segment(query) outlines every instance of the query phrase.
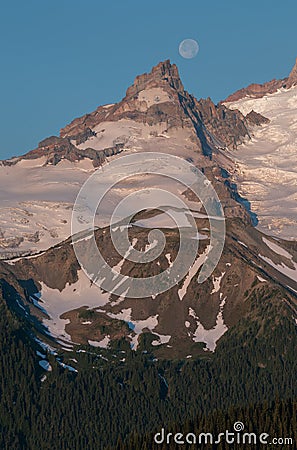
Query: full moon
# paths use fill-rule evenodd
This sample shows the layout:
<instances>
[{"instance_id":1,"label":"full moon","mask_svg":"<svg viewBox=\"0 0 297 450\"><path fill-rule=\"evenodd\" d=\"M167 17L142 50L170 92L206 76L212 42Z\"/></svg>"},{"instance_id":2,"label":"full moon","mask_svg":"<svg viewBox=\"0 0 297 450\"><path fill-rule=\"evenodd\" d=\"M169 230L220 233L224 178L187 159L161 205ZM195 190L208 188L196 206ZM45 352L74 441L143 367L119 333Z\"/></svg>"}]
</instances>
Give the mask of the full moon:
<instances>
[{"instance_id":1,"label":"full moon","mask_svg":"<svg viewBox=\"0 0 297 450\"><path fill-rule=\"evenodd\" d=\"M199 47L198 42L192 39L186 39L182 41L179 46L179 52L182 57L187 59L191 59L195 57L197 54L199 50Z\"/></svg>"}]
</instances>

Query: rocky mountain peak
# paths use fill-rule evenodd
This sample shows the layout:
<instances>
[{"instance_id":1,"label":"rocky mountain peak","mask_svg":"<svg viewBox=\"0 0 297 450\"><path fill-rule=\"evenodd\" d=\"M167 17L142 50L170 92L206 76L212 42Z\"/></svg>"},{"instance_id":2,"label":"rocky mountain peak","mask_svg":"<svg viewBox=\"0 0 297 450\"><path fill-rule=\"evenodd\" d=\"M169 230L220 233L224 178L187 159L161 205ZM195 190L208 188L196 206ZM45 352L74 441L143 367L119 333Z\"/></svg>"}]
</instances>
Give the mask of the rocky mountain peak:
<instances>
[{"instance_id":1,"label":"rocky mountain peak","mask_svg":"<svg viewBox=\"0 0 297 450\"><path fill-rule=\"evenodd\" d=\"M60 137L51 137L41 142L36 149L23 156L24 159L32 159L46 156L46 164L57 164L63 159L67 159L72 162L87 158L91 159L95 167L101 164L106 157L116 154L132 146L149 131L149 140L154 135L158 135L160 126L169 137L171 130L174 134L178 130L186 130L191 136L191 142L195 143L197 151L211 159L213 151L227 147L236 148L249 134L248 125L253 125L252 121L248 122L239 111L232 111L222 104L215 105L210 98L198 100L185 90L179 75L177 66L166 60L155 65L150 72L137 76L134 82L127 90L125 97L118 103L98 107L95 111L75 119L60 131ZM134 122L134 128L129 127L123 131L122 123L117 126L123 120ZM144 126L151 127L144 132Z\"/></svg>"},{"instance_id":2,"label":"rocky mountain peak","mask_svg":"<svg viewBox=\"0 0 297 450\"><path fill-rule=\"evenodd\" d=\"M227 97L224 101L224 103L234 102L246 97L261 98L268 94L272 94L278 91L278 89L284 88L288 89L297 84L297 57L295 64L289 76L283 79L274 79L270 81L266 82L262 84L253 83L248 86L237 91Z\"/></svg>"},{"instance_id":3,"label":"rocky mountain peak","mask_svg":"<svg viewBox=\"0 0 297 450\"><path fill-rule=\"evenodd\" d=\"M288 78L288 83L287 81L286 87L291 87L295 85L297 85L297 59L296 57L296 61L294 66Z\"/></svg>"},{"instance_id":4,"label":"rocky mountain peak","mask_svg":"<svg viewBox=\"0 0 297 450\"><path fill-rule=\"evenodd\" d=\"M126 97L134 96L139 92L145 89L153 87L170 87L180 92L184 92L184 88L179 75L178 69L176 65L170 63L170 59L160 63L153 67L150 73L145 73L136 77L133 85L129 87L126 93Z\"/></svg>"}]
</instances>

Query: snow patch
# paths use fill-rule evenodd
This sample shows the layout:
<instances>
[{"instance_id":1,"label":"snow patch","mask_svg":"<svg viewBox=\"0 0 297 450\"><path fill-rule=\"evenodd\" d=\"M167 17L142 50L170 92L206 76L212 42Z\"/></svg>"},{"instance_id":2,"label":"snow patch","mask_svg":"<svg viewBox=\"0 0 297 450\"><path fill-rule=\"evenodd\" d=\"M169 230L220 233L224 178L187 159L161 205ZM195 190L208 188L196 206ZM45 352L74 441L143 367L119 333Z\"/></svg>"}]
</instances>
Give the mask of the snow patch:
<instances>
[{"instance_id":1,"label":"snow patch","mask_svg":"<svg viewBox=\"0 0 297 450\"><path fill-rule=\"evenodd\" d=\"M297 281L297 262L296 264L293 260L291 261L294 267L294 269L290 268L283 263L279 264L275 264L270 258L263 256L260 254L259 253L259 257L265 261L279 272L283 274L289 278L295 281Z\"/></svg>"},{"instance_id":2,"label":"snow patch","mask_svg":"<svg viewBox=\"0 0 297 450\"><path fill-rule=\"evenodd\" d=\"M107 335L100 341L88 340L89 345L96 347L105 348L105 349L108 348L110 341L110 337L111 336Z\"/></svg>"},{"instance_id":3,"label":"snow patch","mask_svg":"<svg viewBox=\"0 0 297 450\"><path fill-rule=\"evenodd\" d=\"M211 295L219 291L220 289L220 285L221 281L224 276L226 272L222 272L221 276L217 277L212 277L213 286L214 286L213 290L211 291Z\"/></svg>"},{"instance_id":4,"label":"snow patch","mask_svg":"<svg viewBox=\"0 0 297 450\"><path fill-rule=\"evenodd\" d=\"M210 251L210 245L206 248L205 252L198 257L190 269L183 284L181 289L178 290L178 295L180 300L182 301L185 295L186 295L187 289L190 284L191 281L196 274L199 269L205 261L209 251Z\"/></svg>"},{"instance_id":5,"label":"snow patch","mask_svg":"<svg viewBox=\"0 0 297 450\"><path fill-rule=\"evenodd\" d=\"M216 347L216 343L223 335L229 328L224 324L223 315L223 308L225 304L226 296L220 304L219 312L216 319L216 324L214 328L208 330L204 328L195 312L192 308L189 308L189 315L195 318L198 326L197 326L196 330L193 335L193 340L196 342L204 342L208 350L213 352Z\"/></svg>"},{"instance_id":6,"label":"snow patch","mask_svg":"<svg viewBox=\"0 0 297 450\"><path fill-rule=\"evenodd\" d=\"M52 368L49 362L48 361L43 359L44 360L40 360L39 363L39 365L45 370L49 372L52 371Z\"/></svg>"},{"instance_id":7,"label":"snow patch","mask_svg":"<svg viewBox=\"0 0 297 450\"><path fill-rule=\"evenodd\" d=\"M153 340L151 344L154 346L155 346L168 343L170 340L172 336L170 335L164 335L154 332L154 335L156 335L160 338L157 340Z\"/></svg>"},{"instance_id":8,"label":"snow patch","mask_svg":"<svg viewBox=\"0 0 297 450\"><path fill-rule=\"evenodd\" d=\"M170 269L173 265L173 262L171 260L171 254L169 253L165 255L166 258L168 262L169 266Z\"/></svg>"},{"instance_id":9,"label":"snow patch","mask_svg":"<svg viewBox=\"0 0 297 450\"><path fill-rule=\"evenodd\" d=\"M261 98L244 98L237 101L228 103L227 106L232 109L238 109L245 115L253 110L270 119L270 123L254 128L252 139L239 146L236 150L230 152L231 156L236 162L236 168L232 178L237 184L240 194L250 201L252 210L256 213L259 220L259 228L267 234L280 236L285 239L297 239L296 201L297 197L297 161L296 157L297 131L296 111L297 107L297 87L293 87L287 90L281 89L275 93L267 95Z\"/></svg>"},{"instance_id":10,"label":"snow patch","mask_svg":"<svg viewBox=\"0 0 297 450\"><path fill-rule=\"evenodd\" d=\"M264 237L262 237L263 242L275 253L279 255L283 256L291 260L293 256L284 249L275 243L269 240Z\"/></svg>"},{"instance_id":11,"label":"snow patch","mask_svg":"<svg viewBox=\"0 0 297 450\"><path fill-rule=\"evenodd\" d=\"M64 313L78 308L82 306L93 308L102 306L108 303L110 293L103 293L101 289L95 284L90 282L84 271L80 270L78 273L78 281L72 285L67 284L63 290L53 289L48 287L45 283L41 282L40 300L42 303L42 307L48 316L48 318L42 318L43 323L48 329L51 335L56 338L60 338L71 343L71 337L65 331L65 325L71 322L69 319L61 319L60 316Z\"/></svg>"},{"instance_id":12,"label":"snow patch","mask_svg":"<svg viewBox=\"0 0 297 450\"><path fill-rule=\"evenodd\" d=\"M261 282L267 282L267 280L265 280L265 279L258 275L257 274L257 279Z\"/></svg>"}]
</instances>

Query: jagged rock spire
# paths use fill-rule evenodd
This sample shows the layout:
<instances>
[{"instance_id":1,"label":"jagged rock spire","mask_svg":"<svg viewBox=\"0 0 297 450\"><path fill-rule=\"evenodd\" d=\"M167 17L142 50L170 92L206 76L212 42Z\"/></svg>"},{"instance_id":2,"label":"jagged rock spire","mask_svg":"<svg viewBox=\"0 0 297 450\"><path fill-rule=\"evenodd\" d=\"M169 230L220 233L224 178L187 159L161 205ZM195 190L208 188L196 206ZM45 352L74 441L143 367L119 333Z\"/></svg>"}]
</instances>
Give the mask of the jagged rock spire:
<instances>
[{"instance_id":1,"label":"jagged rock spire","mask_svg":"<svg viewBox=\"0 0 297 450\"><path fill-rule=\"evenodd\" d=\"M184 88L180 78L178 70L176 65L170 63L170 59L160 63L153 67L150 73L145 73L136 77L133 85L128 88L126 95L126 97L132 96L144 89L149 87L160 86L168 84L172 88L178 91L183 92Z\"/></svg>"}]
</instances>

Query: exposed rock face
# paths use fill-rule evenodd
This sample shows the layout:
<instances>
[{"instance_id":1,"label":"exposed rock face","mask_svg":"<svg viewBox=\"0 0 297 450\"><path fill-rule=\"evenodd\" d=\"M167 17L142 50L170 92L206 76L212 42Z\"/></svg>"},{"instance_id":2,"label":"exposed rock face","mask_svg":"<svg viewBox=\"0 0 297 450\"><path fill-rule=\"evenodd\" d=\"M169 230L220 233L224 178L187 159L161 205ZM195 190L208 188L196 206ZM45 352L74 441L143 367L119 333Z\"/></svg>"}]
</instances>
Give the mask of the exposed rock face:
<instances>
[{"instance_id":1,"label":"exposed rock face","mask_svg":"<svg viewBox=\"0 0 297 450\"><path fill-rule=\"evenodd\" d=\"M279 80L273 79L272 81L266 82L263 84L258 84L254 83L245 88L239 90L227 97L224 103L236 101L247 96L256 98L260 98L267 94L270 94L275 92L279 89L284 86L286 80Z\"/></svg>"},{"instance_id":2,"label":"exposed rock face","mask_svg":"<svg viewBox=\"0 0 297 450\"><path fill-rule=\"evenodd\" d=\"M137 76L132 86L127 89L126 95L125 99L132 97L136 95L141 91L150 87L164 85L165 87L167 83L170 87L179 92L184 92L184 88L179 76L179 73L176 64L171 64L169 60L164 61L155 66L149 74L144 74Z\"/></svg>"},{"instance_id":3,"label":"exposed rock face","mask_svg":"<svg viewBox=\"0 0 297 450\"><path fill-rule=\"evenodd\" d=\"M19 165L20 169L30 171L29 167L34 167L36 158L43 158L36 163L38 167L38 180L42 180L43 165L60 166L55 170L46 170L47 175L55 180L59 171L64 169L60 161L67 160L74 163L87 159L87 164L72 164L69 178L73 177L75 181L71 186L71 194L66 187L57 200L63 203L64 196L66 204L74 196L75 186L79 186L87 172L92 169L88 161L92 163L94 168L99 167L108 158L123 152L147 152L154 151L167 152L188 160L193 163L206 174L218 191L226 217L239 217L250 224L250 212L245 210L244 205L232 184L222 174L222 169L229 169L230 162L224 148L235 148L250 136L250 129L261 122L260 116L246 118L237 110L233 111L222 104L215 105L210 98L198 100L185 90L179 76L177 67L166 60L153 68L151 72L137 77L133 85L129 87L123 100L116 104L101 106L91 113L78 118L61 130L60 136L52 136L40 142L37 148L21 157L2 162L0 165L12 166L23 160L30 160L29 163ZM53 239L70 236L67 222L64 228L58 220L48 228L47 224L41 228L40 221L35 221L35 209L32 218L17 232L25 241L19 241L18 252L45 248L49 241L53 246ZM38 245L29 244L28 235L41 230ZM44 216L53 208L58 208L55 203L48 206L47 211L43 202ZM38 200L34 197L35 193L30 194L30 209ZM2 247L8 243L14 246L14 241L8 240L7 234L2 241ZM23 207L21 206L18 220L23 220ZM49 189L53 189L53 199L57 195L52 182ZM80 181L76 181L76 173ZM3 218L3 224L8 222Z\"/></svg>"},{"instance_id":4,"label":"exposed rock face","mask_svg":"<svg viewBox=\"0 0 297 450\"><path fill-rule=\"evenodd\" d=\"M74 140L76 141L76 145L78 145L86 141L89 137L94 136L96 136L96 133L92 130L90 128L86 128L84 131L74 136L72 136L72 140Z\"/></svg>"},{"instance_id":5,"label":"exposed rock face","mask_svg":"<svg viewBox=\"0 0 297 450\"><path fill-rule=\"evenodd\" d=\"M99 106L94 112L86 114L84 116L75 119L69 124L60 130L60 136L62 137L77 136L86 132L87 129L91 129L99 123L107 119L113 109L114 109L115 105L113 105L108 108L105 106Z\"/></svg>"},{"instance_id":6,"label":"exposed rock face","mask_svg":"<svg viewBox=\"0 0 297 450\"><path fill-rule=\"evenodd\" d=\"M297 57L296 60L295 64L293 68L285 85L286 88L289 88L295 85L297 85Z\"/></svg>"},{"instance_id":7,"label":"exposed rock face","mask_svg":"<svg viewBox=\"0 0 297 450\"><path fill-rule=\"evenodd\" d=\"M253 110L251 112L246 115L246 120L251 124L259 126L263 124L271 122L270 121L270 120L259 113L258 113Z\"/></svg>"},{"instance_id":8,"label":"exposed rock face","mask_svg":"<svg viewBox=\"0 0 297 450\"><path fill-rule=\"evenodd\" d=\"M239 90L227 97L224 103L236 101L247 96L256 98L260 98L267 94L271 94L275 92L282 87L287 89L297 84L297 57L296 62L288 78L280 79L281 80L274 79L268 82L261 84L252 84L245 88Z\"/></svg>"},{"instance_id":9,"label":"exposed rock face","mask_svg":"<svg viewBox=\"0 0 297 450\"><path fill-rule=\"evenodd\" d=\"M62 160L79 161L86 158L92 161L94 167L100 166L106 158L110 157L130 148L126 138L121 129L121 125L125 119L132 121L133 129L144 126L149 130L150 138L144 138L132 135L132 146L136 139L138 148L146 150L145 146L148 141L157 146L160 139L157 129L161 128L164 142L164 132L171 139L169 149L175 145L176 136L183 136L188 135L179 144L179 157L195 158L195 164L206 173L210 180L215 186L220 196L225 213L227 217L241 217L246 223L250 223L249 215L234 195L232 186L221 175L221 169L223 162L218 160L217 156L227 147L234 148L241 144L244 138L249 137L249 126L254 126L253 120L247 120L239 110L231 110L221 104L215 105L210 98L198 100L184 90L176 65L172 65L168 59L154 67L150 73L137 76L132 86L127 89L126 96L118 104L102 106L92 113L76 119L60 131L60 137L52 136L40 142L37 148L7 164L15 164L21 159L34 159L46 156L45 164L56 165ZM109 144L96 146L94 142L108 142ZM111 138L107 141L105 137L111 128ZM172 151L163 146L163 151Z\"/></svg>"},{"instance_id":10,"label":"exposed rock face","mask_svg":"<svg viewBox=\"0 0 297 450\"><path fill-rule=\"evenodd\" d=\"M127 89L126 95L121 102L107 108L103 106L92 113L77 119L61 130L61 136L72 136L77 133L81 133L85 128L92 127L104 121L117 121L123 119L130 119L150 125L162 122L166 122L169 128L174 127L183 127L192 123L187 123L187 116L181 107L179 99L179 95L183 95L185 93L176 65L171 65L168 60L155 66L150 73L141 75L136 78L132 86ZM141 96L141 91L146 91L147 95ZM162 99L157 95L162 95ZM154 97L149 100L150 96Z\"/></svg>"},{"instance_id":11,"label":"exposed rock face","mask_svg":"<svg viewBox=\"0 0 297 450\"><path fill-rule=\"evenodd\" d=\"M131 87L129 87L123 100L119 103L108 108L102 107L90 114L74 120L71 124L61 130L61 137L71 137L75 134L82 133L85 129L90 128L103 121L116 121L122 119L130 119L151 125L166 122L167 129L181 127L194 127L200 148L208 156L216 146L223 147L231 145L236 147L241 142L243 138L249 134L246 120L240 112L230 111L223 105L216 106L210 99L198 101L184 90L176 65L171 65L169 59L154 67L150 73L138 76ZM155 96L151 105L148 96Z\"/></svg>"},{"instance_id":12,"label":"exposed rock face","mask_svg":"<svg viewBox=\"0 0 297 450\"><path fill-rule=\"evenodd\" d=\"M89 340L99 342L107 337L114 342L123 337L129 345L139 341L137 334L149 333L152 343L149 348L157 347L158 355L185 357L190 353L194 355L205 355L205 351L214 351L217 340L241 319L253 314L253 304L249 307L249 299L257 298L259 290L265 289L265 296L273 298L277 287L279 302L295 300L290 293L297 290L296 281L279 271L276 267L292 267L293 263L284 252L279 254L266 244L261 233L252 227L251 218L244 207L223 163L224 147L237 147L248 134L251 127L265 123L269 120L252 110L246 117L237 110L230 110L222 104L216 105L209 99L199 101L184 90L176 66L167 61L157 65L150 73L139 76L128 90L124 99L116 105L102 106L92 113L76 119L61 131L60 137L53 136L42 141L37 148L23 157L28 160L46 156L46 164L58 164L63 158L74 162L86 158L93 161L94 166L101 164L104 159L123 150L128 142L120 127L120 121L126 119L134 120L133 126L144 123L147 127L160 124L163 136L153 134L149 137L155 143L157 138L166 142L164 148L172 149L163 133L172 131L169 143L186 130L187 136L181 142L179 150L181 156L187 158L199 153L199 163L195 162L212 184L220 199L226 218L227 232L224 250L214 274L201 285L197 284L198 264L190 268L186 280L180 280L169 290L151 298L130 299L123 285L122 297L110 296L100 304L99 296L106 296L106 292L98 292L93 300L93 283L88 278L85 282L70 239L48 250L40 255L0 264L0 288L6 291L6 297L14 288L23 303L22 314L25 309L38 318L43 313L51 322L52 330L56 330L57 319L68 319L69 323L63 326L62 334L51 335L58 338L69 332L72 342L88 344ZM141 266L119 254L113 246L109 227L96 230L95 236L105 261L123 275L137 278L154 275L168 269L177 256L179 237L178 229L166 229L166 246L156 260ZM140 251L146 248L148 241L148 230L136 223L129 226L129 237L135 240L135 249ZM111 138L112 146L97 150L91 146L107 122L118 132ZM206 253L210 240L208 219L203 215L195 219L199 230L203 230L199 251L199 257ZM59 310L51 311L51 290L65 310L62 315ZM81 245L91 258L96 257L91 250L90 239L81 239ZM37 231L28 238L36 242L41 237ZM292 257L296 258L296 249L286 247ZM185 148L193 136L193 141L188 154ZM143 220L150 217L151 211L144 211ZM139 325L140 332L131 327L131 323ZM75 292L80 294L80 302L76 303ZM290 84L295 82L294 70L291 77ZM130 314L124 320L123 311ZM137 145L146 145L138 140ZM21 244L14 242L16 249Z\"/></svg>"},{"instance_id":13,"label":"exposed rock face","mask_svg":"<svg viewBox=\"0 0 297 450\"><path fill-rule=\"evenodd\" d=\"M135 78L133 85L129 87L123 100L117 104L98 107L95 111L76 119L60 131L60 137L53 136L42 141L37 148L27 154L22 158L31 159L47 156L46 164L57 164L63 159L77 161L86 158L91 159L95 167L101 164L105 157L111 154L115 154L124 147L120 144L98 151L93 149L91 143L89 148L80 149L79 146L90 138L96 135L95 127L102 123L111 122L117 122L122 119L128 119L151 126L165 124L167 130L182 128L192 129L196 139L197 149L203 154L210 157L217 148L224 148L230 146L235 149L249 133L248 127L249 123L239 111L232 111L220 104L216 106L210 99L197 101L194 97L184 90L176 65L172 64L167 60L154 67L150 73L141 75Z\"/></svg>"},{"instance_id":14,"label":"exposed rock face","mask_svg":"<svg viewBox=\"0 0 297 450\"><path fill-rule=\"evenodd\" d=\"M109 296L104 304L98 305L101 291L88 280L84 285L81 271L70 240L34 258L25 258L15 261L10 265L0 262L0 290L9 301L9 293L19 294L20 305L18 312L23 315L27 311L26 320L35 316L47 320L45 330L39 326L39 331L46 333L46 337L50 338L49 330L56 334L55 324L57 318L46 293L50 289L55 290L55 296L59 301L58 311L65 311L60 315L60 319L68 319L68 324L62 326L74 342L88 345L88 340L100 341L107 336L116 343L120 339L124 338L129 344L139 342L140 334L149 333L148 349L160 356L171 357L173 352L177 352L180 357L184 358L190 353L196 355L205 355L205 350L214 352L217 340L242 319L255 312L254 303L249 306L249 300L254 299L259 289L265 288L265 293L270 300L279 292L278 297L280 303L285 302L291 307L290 317L297 301L290 289L296 289L296 282L276 270L268 261L273 261L275 265L288 264L286 257L276 253L264 243L262 234L256 229L246 225L239 219L227 220L226 244L220 261L212 277L201 284L197 284L197 275L200 268L196 268L195 276L191 275L188 285L182 280L167 291L160 294L155 297L131 299L124 292L121 298L114 295ZM155 275L168 268L169 260L174 261L177 255L179 236L178 230L166 229L166 246L156 260L143 264L138 264L126 258L120 269L121 274L138 278L146 274ZM95 231L97 243L104 258L112 268L118 267L121 258L112 244L109 228ZM149 229L132 226L130 236L137 239L136 249L140 251L146 247ZM199 254L203 254L209 243L209 236L199 243ZM80 305L75 298L76 288L82 289ZM90 240L81 243L90 256ZM55 338L64 338L64 329L61 335L52 334L53 344L57 344ZM199 230L205 226L205 219L197 219ZM98 296L95 302L91 298L95 289ZM290 254L295 255L294 247L290 247ZM71 289L71 297L67 297L67 289ZM134 328L132 324L139 324L139 330ZM129 312L128 316L123 316L123 312ZM152 340L158 341L151 345Z\"/></svg>"},{"instance_id":15,"label":"exposed rock face","mask_svg":"<svg viewBox=\"0 0 297 450\"><path fill-rule=\"evenodd\" d=\"M222 103L215 105L210 98L197 100L184 89L176 65L167 60L154 67L150 73L137 76L132 86L128 88L125 97L118 104L101 106L91 113L76 119L61 130L60 137L54 136L48 138L41 142L38 147L20 158L3 162L3 164L10 165L14 164L20 159L34 159L43 156L47 156L46 164L57 164L63 159L78 161L85 158L90 158L96 168L105 158L122 150L123 145L118 144L95 151L92 147L82 150L78 147L96 134L95 127L104 122L116 122L122 119L128 119L151 126L158 124L166 124L166 129L185 128L193 129L196 139L197 148L202 154L211 157L214 150L228 147L235 148L242 143L243 139L250 136L250 127L266 123L267 119L253 112L246 117L237 110L230 110ZM235 101L246 96L258 97L275 92L282 87L288 88L297 84L297 61L289 77L282 80L275 80L262 84L253 84L230 95L225 102Z\"/></svg>"},{"instance_id":16,"label":"exposed rock face","mask_svg":"<svg viewBox=\"0 0 297 450\"><path fill-rule=\"evenodd\" d=\"M116 146L103 149L98 151L91 148L81 150L71 143L70 138L64 138L53 136L40 142L37 149L32 150L22 157L20 159L36 159L45 156L47 157L45 165L49 164L56 165L63 159L66 159L72 162L79 161L85 158L87 158L91 160L95 168L102 164L107 157L118 154L123 150L123 143L114 144ZM84 139L86 135L80 134L76 136L78 140ZM12 164L16 164L19 159L15 159ZM87 136L89 133L87 130Z\"/></svg>"},{"instance_id":17,"label":"exposed rock face","mask_svg":"<svg viewBox=\"0 0 297 450\"><path fill-rule=\"evenodd\" d=\"M220 143L219 147L229 147L236 148L242 141L244 137L249 136L248 124L244 117L239 110L233 111L220 104L215 106L209 97L207 100L202 99L196 102L196 107L199 112L201 120L204 124L206 129L213 136L211 137L218 140L214 144Z\"/></svg>"}]
</instances>

